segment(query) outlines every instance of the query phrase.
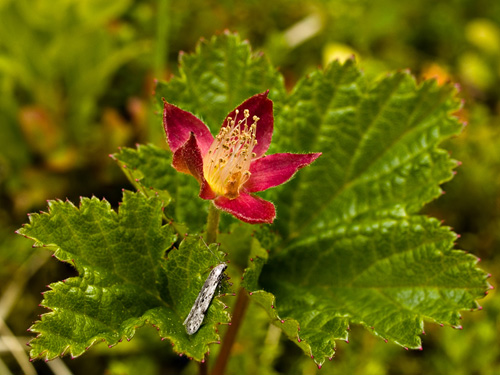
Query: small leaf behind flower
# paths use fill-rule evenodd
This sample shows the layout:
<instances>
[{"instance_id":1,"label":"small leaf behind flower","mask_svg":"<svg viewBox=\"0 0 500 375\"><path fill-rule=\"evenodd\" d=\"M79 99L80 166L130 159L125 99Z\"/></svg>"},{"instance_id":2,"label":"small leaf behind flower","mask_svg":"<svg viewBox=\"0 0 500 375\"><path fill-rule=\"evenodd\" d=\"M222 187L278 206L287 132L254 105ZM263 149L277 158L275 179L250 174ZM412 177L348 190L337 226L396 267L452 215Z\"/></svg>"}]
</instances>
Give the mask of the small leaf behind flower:
<instances>
[{"instance_id":1,"label":"small leaf behind flower","mask_svg":"<svg viewBox=\"0 0 500 375\"><path fill-rule=\"evenodd\" d=\"M171 166L172 156L170 151L151 145L138 145L136 149L126 148L121 148L119 152L112 155L134 186L148 196L156 194L164 201L166 206L165 211L166 216L177 224L185 228L181 235L188 231L194 232L201 231L205 224L205 218L203 214L207 211L207 202L201 199L197 199L199 192L199 187L196 181L190 176L179 173Z\"/></svg>"},{"instance_id":2,"label":"small leaf behind flower","mask_svg":"<svg viewBox=\"0 0 500 375\"><path fill-rule=\"evenodd\" d=\"M244 101L254 95L270 89L270 98L274 100L283 97L285 93L282 75L274 68L266 57L261 54L252 52L249 44L241 39L237 34L225 33L225 34L201 41L193 54L180 54L179 74L173 77L167 82L159 82L156 88L155 95L160 108L163 108L162 98L173 104L196 115L206 123L213 133L217 132L227 114Z\"/></svg>"}]
</instances>

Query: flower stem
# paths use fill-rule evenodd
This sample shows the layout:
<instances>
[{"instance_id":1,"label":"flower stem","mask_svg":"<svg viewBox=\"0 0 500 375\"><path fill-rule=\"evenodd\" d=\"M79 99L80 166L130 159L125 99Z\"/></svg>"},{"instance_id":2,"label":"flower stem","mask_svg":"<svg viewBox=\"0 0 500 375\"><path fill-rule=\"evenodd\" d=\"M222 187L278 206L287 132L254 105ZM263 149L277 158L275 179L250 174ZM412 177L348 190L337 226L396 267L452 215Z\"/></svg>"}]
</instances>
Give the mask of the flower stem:
<instances>
[{"instance_id":1,"label":"flower stem","mask_svg":"<svg viewBox=\"0 0 500 375\"><path fill-rule=\"evenodd\" d=\"M215 364L212 370L212 374L217 375L223 375L230 356L231 350L236 338L239 328L240 327L249 302L249 298L245 289L241 288L239 291L236 303L234 307L231 323L224 337L220 351Z\"/></svg>"},{"instance_id":2,"label":"flower stem","mask_svg":"<svg viewBox=\"0 0 500 375\"><path fill-rule=\"evenodd\" d=\"M223 375L229 359L231 350L244 317L249 300L247 293L244 288L240 288L233 312L231 323L223 339L221 349L214 366L212 370L212 374ZM217 241L217 235L220 216L220 212L212 202L209 207L209 211L207 219L207 223L206 242L209 244ZM206 374L208 366L207 361L200 364L199 370L200 375Z\"/></svg>"},{"instance_id":3,"label":"flower stem","mask_svg":"<svg viewBox=\"0 0 500 375\"><path fill-rule=\"evenodd\" d=\"M208 356L205 361L199 363L199 375L208 375Z\"/></svg>"},{"instance_id":4,"label":"flower stem","mask_svg":"<svg viewBox=\"0 0 500 375\"><path fill-rule=\"evenodd\" d=\"M215 206L212 202L209 207L209 210L207 220L207 226L206 241L208 244L215 243L217 240L217 236L218 228L219 224L220 212Z\"/></svg>"}]
</instances>

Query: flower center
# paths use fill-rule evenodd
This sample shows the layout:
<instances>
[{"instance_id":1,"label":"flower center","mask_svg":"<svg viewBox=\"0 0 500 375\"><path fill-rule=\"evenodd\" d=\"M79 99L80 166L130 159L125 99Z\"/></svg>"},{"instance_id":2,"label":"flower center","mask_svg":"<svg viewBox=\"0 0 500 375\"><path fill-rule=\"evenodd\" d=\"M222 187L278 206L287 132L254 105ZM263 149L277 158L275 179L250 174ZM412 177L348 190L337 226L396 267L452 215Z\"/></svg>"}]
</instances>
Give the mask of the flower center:
<instances>
[{"instance_id":1,"label":"flower center","mask_svg":"<svg viewBox=\"0 0 500 375\"><path fill-rule=\"evenodd\" d=\"M253 150L257 143L256 136L257 116L253 116L253 123L249 126L248 121L250 116L249 109L244 109L243 118L238 120L239 111L235 110L235 118L228 117L226 126L222 127L204 158L203 165L203 170L204 176L212 189L216 194L224 196L231 199L238 197L240 188L250 177L249 167L254 156Z\"/></svg>"}]
</instances>

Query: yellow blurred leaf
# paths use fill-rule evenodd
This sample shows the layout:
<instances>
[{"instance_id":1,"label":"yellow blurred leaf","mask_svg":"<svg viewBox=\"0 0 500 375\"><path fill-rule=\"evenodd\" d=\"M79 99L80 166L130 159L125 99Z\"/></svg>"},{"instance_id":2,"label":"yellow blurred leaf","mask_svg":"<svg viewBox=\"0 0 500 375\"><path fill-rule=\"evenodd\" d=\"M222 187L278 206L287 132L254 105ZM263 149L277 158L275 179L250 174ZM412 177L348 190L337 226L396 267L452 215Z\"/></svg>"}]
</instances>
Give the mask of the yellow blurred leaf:
<instances>
[{"instance_id":1,"label":"yellow blurred leaf","mask_svg":"<svg viewBox=\"0 0 500 375\"><path fill-rule=\"evenodd\" d=\"M458 63L458 68L461 76L464 81L475 86L479 89L484 90L490 87L494 82L494 75L487 63L477 54L473 52L468 52L460 56Z\"/></svg>"},{"instance_id":2,"label":"yellow blurred leaf","mask_svg":"<svg viewBox=\"0 0 500 375\"><path fill-rule=\"evenodd\" d=\"M465 32L466 38L470 43L487 52L492 53L498 53L500 50L500 29L497 24L487 19L475 19L470 22L466 25Z\"/></svg>"},{"instance_id":3,"label":"yellow blurred leaf","mask_svg":"<svg viewBox=\"0 0 500 375\"><path fill-rule=\"evenodd\" d=\"M349 59L353 57L359 62L359 54L353 49L347 45L339 43L327 43L323 49L323 66L326 66L333 61L338 60L341 62L344 62Z\"/></svg>"}]
</instances>

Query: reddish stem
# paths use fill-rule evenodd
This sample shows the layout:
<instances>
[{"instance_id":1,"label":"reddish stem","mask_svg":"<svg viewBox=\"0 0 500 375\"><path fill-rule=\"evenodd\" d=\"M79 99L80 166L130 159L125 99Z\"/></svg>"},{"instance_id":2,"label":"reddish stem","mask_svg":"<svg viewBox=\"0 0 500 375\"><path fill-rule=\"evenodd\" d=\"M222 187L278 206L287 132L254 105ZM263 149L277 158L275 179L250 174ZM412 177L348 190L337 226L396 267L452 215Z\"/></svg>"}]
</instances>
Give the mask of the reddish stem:
<instances>
[{"instance_id":1,"label":"reddish stem","mask_svg":"<svg viewBox=\"0 0 500 375\"><path fill-rule=\"evenodd\" d=\"M218 375L223 375L229 359L231 350L236 338L238 330L241 325L249 300L247 293L242 287L239 291L236 303L233 312L231 323L227 331L214 367L211 374Z\"/></svg>"},{"instance_id":2,"label":"reddish stem","mask_svg":"<svg viewBox=\"0 0 500 375\"><path fill-rule=\"evenodd\" d=\"M199 375L208 375L208 357L206 357L204 362L200 362L199 365Z\"/></svg>"}]
</instances>

